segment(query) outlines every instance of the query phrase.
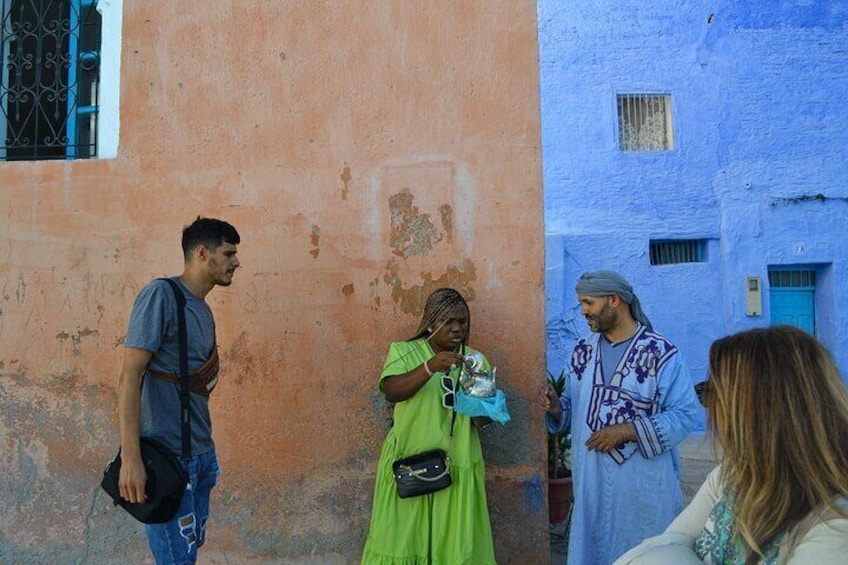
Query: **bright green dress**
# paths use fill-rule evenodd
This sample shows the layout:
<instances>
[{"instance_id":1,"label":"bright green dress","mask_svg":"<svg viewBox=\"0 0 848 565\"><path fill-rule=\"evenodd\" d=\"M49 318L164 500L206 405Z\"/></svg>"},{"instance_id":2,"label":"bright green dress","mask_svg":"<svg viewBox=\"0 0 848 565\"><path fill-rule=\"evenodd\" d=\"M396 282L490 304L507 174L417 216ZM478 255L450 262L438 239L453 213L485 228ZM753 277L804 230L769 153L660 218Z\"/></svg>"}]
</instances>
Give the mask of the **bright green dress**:
<instances>
[{"instance_id":1,"label":"bright green dress","mask_svg":"<svg viewBox=\"0 0 848 565\"><path fill-rule=\"evenodd\" d=\"M442 406L441 373L437 373L412 397L395 405L393 426L386 437L378 464L370 529L362 557L362 565L495 565L494 552L485 491L485 467L478 435L469 417L457 413L452 442L449 438L452 411ZM391 465L396 459L439 448L449 452L452 486L435 493L404 499L398 497ZM383 379L411 371L435 355L427 340L392 343L380 380L381 391Z\"/></svg>"}]
</instances>

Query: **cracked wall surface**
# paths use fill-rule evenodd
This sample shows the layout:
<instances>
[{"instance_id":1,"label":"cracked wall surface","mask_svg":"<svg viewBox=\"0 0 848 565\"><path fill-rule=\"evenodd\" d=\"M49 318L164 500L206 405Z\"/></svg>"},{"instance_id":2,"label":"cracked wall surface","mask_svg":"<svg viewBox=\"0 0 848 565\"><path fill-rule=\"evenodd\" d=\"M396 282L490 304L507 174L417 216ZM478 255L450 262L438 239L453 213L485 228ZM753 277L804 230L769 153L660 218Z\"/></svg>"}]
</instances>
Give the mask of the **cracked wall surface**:
<instances>
[{"instance_id":1,"label":"cracked wall surface","mask_svg":"<svg viewBox=\"0 0 848 565\"><path fill-rule=\"evenodd\" d=\"M180 230L198 215L222 217L239 228L241 269L231 287L216 289L206 298L215 313L222 365L219 383L211 399L215 438L223 473L213 496L207 545L201 551L214 563L356 563L367 531L377 459L387 428L387 406L376 383L390 341L406 338L415 329L426 295L438 286L453 285L468 297L474 317L473 344L499 366L499 382L509 396L512 423L483 433L489 480L487 486L498 559L503 563L546 562L548 551L548 518L542 491L544 431L531 402L544 373L543 234L535 3L531 2L464 3L350 2L327 6L308 2L202 3L179 0L167 3L124 3L122 31L120 140L115 160L0 163L0 500L0 563L143 563L147 550L142 528L108 501L98 486L103 467L118 447L116 388L128 315L137 292L153 278L181 271Z\"/></svg>"}]
</instances>

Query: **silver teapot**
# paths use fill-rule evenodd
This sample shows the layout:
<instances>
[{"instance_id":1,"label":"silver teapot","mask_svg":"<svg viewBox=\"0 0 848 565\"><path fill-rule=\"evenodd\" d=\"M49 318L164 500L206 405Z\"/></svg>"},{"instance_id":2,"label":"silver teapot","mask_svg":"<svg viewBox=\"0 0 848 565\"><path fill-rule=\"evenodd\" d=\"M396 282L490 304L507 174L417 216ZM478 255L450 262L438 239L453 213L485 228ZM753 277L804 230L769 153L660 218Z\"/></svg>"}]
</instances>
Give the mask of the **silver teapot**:
<instances>
[{"instance_id":1,"label":"silver teapot","mask_svg":"<svg viewBox=\"0 0 848 565\"><path fill-rule=\"evenodd\" d=\"M496 392L496 377L497 366L490 373L483 369L484 362L483 357L480 353L474 353L463 356L463 364L460 374L460 385L465 393L470 396L481 398L486 398L494 396Z\"/></svg>"}]
</instances>

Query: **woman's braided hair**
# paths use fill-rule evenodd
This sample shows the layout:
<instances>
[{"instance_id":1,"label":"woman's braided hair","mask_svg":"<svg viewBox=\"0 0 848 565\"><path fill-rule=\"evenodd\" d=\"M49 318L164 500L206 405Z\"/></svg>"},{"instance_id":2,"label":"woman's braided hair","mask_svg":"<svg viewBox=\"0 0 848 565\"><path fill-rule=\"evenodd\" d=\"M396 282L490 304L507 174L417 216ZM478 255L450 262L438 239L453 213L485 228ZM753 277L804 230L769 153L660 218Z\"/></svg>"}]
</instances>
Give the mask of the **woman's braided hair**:
<instances>
[{"instance_id":1,"label":"woman's braided hair","mask_svg":"<svg viewBox=\"0 0 848 565\"><path fill-rule=\"evenodd\" d=\"M471 328L470 311L467 303L461 294L456 289L444 287L434 290L427 299L419 326L414 335L407 341L412 341L427 335L431 335L437 332L441 324L445 321L446 315L453 311L457 306L464 305L468 311L468 332L465 339L467 343ZM432 327L438 324L439 327Z\"/></svg>"}]
</instances>

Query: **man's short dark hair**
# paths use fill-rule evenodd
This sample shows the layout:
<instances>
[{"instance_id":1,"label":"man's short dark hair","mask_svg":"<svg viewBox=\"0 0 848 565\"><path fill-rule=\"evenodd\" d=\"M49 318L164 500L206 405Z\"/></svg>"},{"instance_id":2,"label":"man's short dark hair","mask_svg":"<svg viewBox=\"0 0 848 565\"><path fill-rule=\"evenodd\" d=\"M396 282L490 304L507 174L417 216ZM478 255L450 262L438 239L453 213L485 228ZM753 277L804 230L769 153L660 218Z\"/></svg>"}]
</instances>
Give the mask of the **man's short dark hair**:
<instances>
[{"instance_id":1,"label":"man's short dark hair","mask_svg":"<svg viewBox=\"0 0 848 565\"><path fill-rule=\"evenodd\" d=\"M229 243L235 245L240 244L240 237L236 229L230 224L224 221L212 218L203 218L199 216L192 224L184 228L182 235L182 247L185 259L188 260L192 252L200 245L205 245L208 249L213 250L223 243Z\"/></svg>"}]
</instances>

